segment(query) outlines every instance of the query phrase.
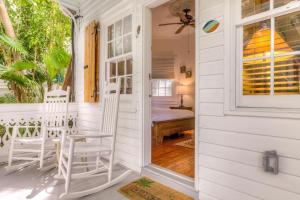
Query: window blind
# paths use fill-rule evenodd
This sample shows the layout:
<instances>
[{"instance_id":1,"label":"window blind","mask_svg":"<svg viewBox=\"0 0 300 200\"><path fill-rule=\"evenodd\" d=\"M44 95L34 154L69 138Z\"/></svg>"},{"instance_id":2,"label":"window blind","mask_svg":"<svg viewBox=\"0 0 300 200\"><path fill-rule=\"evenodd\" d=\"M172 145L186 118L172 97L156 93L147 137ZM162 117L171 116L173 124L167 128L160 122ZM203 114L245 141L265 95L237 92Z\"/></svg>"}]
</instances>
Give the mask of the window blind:
<instances>
[{"instance_id":1,"label":"window blind","mask_svg":"<svg viewBox=\"0 0 300 200\"><path fill-rule=\"evenodd\" d=\"M153 58L152 63L152 78L155 79L174 79L175 74L174 71L174 64L175 62L174 57L162 57L160 58Z\"/></svg>"}]
</instances>

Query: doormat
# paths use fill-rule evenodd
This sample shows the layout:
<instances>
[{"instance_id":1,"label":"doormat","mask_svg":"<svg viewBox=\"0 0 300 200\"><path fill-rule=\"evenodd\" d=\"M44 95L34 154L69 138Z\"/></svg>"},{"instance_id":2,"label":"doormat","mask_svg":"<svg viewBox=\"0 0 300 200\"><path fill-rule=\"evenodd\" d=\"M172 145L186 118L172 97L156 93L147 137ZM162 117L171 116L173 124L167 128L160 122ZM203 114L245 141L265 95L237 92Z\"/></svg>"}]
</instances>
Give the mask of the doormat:
<instances>
[{"instance_id":1,"label":"doormat","mask_svg":"<svg viewBox=\"0 0 300 200\"><path fill-rule=\"evenodd\" d=\"M194 148L195 145L193 140L192 139L188 139L190 140L186 140L181 142L176 143L175 145L184 147L189 148L195 149Z\"/></svg>"},{"instance_id":2,"label":"doormat","mask_svg":"<svg viewBox=\"0 0 300 200\"><path fill-rule=\"evenodd\" d=\"M119 189L118 191L129 199L132 200L192 200L192 198L174 190L168 187L154 181L146 177L143 177Z\"/></svg>"}]
</instances>

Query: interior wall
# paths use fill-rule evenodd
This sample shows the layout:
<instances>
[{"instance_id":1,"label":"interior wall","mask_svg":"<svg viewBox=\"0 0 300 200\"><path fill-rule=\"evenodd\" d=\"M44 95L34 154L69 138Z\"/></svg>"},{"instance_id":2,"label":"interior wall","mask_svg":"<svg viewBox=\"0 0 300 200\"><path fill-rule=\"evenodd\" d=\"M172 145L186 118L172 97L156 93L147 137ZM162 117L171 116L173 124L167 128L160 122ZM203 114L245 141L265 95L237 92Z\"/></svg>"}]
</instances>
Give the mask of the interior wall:
<instances>
[{"instance_id":1,"label":"interior wall","mask_svg":"<svg viewBox=\"0 0 300 200\"><path fill-rule=\"evenodd\" d=\"M152 102L155 102L155 104L159 104L159 102L170 102L170 104L180 105L180 96L176 94L176 86L181 84L189 86L190 95L184 95L184 106L190 106L195 107L195 94L194 90L195 80L195 29L190 26L185 27L181 33L175 34L176 30L182 25L177 25L159 26L159 24L163 24L173 22L179 22L180 18L171 14L170 9L169 10L171 1L152 9L152 58L174 57L174 73L173 97L152 97ZM192 72L192 78L186 78L186 73L180 73L180 66L184 65L187 67L187 70ZM194 6L192 6L190 15L195 16L194 11Z\"/></svg>"},{"instance_id":2,"label":"interior wall","mask_svg":"<svg viewBox=\"0 0 300 200\"><path fill-rule=\"evenodd\" d=\"M173 97L171 99L176 101L179 106L180 102L180 96L176 94L176 85L182 84L190 87L190 91L192 91L192 95L184 95L184 106L190 106L194 107L195 101L194 102L195 97L194 93L195 73L195 34L193 33L188 36L186 35L182 37L173 39L171 35L169 39L153 39L152 46L152 56L161 58L165 55L174 55L175 59L174 68L175 68L174 83ZM180 66L185 65L187 69L192 71L192 77L187 79L185 73L180 73ZM159 96L153 99L155 100L159 100ZM195 31L192 28L191 31Z\"/></svg>"}]
</instances>

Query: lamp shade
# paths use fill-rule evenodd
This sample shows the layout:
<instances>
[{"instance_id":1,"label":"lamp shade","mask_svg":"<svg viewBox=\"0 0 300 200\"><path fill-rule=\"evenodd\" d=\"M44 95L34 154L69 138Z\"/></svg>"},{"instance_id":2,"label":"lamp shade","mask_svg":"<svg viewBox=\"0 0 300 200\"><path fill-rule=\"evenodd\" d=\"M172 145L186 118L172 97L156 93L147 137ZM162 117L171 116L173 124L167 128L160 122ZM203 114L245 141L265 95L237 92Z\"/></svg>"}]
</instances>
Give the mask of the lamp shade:
<instances>
[{"instance_id":1,"label":"lamp shade","mask_svg":"<svg viewBox=\"0 0 300 200\"><path fill-rule=\"evenodd\" d=\"M189 95L190 93L189 87L184 85L180 85L176 87L176 94L181 95Z\"/></svg>"}]
</instances>

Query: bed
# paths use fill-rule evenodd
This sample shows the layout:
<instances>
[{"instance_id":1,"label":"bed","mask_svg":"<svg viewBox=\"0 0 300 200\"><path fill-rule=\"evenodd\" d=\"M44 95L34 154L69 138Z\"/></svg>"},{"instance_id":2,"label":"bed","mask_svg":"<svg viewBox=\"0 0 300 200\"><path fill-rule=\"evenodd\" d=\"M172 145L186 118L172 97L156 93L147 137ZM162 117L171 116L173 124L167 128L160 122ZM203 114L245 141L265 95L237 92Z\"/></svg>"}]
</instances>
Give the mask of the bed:
<instances>
[{"instance_id":1,"label":"bed","mask_svg":"<svg viewBox=\"0 0 300 200\"><path fill-rule=\"evenodd\" d=\"M188 110L171 109L163 108L152 108L152 138L154 143L157 144L162 144L164 136L169 136L173 134L178 133L185 131L194 129L195 121L193 112Z\"/></svg>"}]
</instances>

